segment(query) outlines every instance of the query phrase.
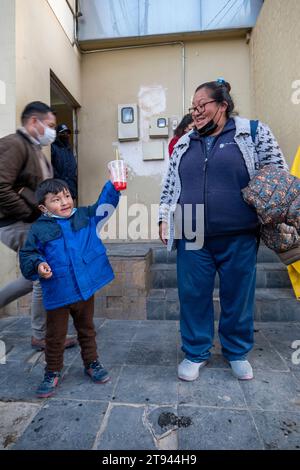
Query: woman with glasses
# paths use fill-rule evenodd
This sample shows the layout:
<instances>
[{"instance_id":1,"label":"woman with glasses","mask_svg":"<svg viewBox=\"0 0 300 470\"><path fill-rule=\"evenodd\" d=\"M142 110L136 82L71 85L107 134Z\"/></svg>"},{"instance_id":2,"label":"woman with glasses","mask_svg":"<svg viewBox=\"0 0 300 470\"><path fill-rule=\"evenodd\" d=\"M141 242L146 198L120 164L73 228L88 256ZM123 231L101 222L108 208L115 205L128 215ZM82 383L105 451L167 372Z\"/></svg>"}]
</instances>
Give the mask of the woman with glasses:
<instances>
[{"instance_id":1,"label":"woman with glasses","mask_svg":"<svg viewBox=\"0 0 300 470\"><path fill-rule=\"evenodd\" d=\"M238 379L245 380L254 378L252 368L246 357L253 346L253 336L254 298L256 278L256 258L258 243L259 222L255 211L243 201L241 191L261 167L267 164L276 164L280 168L288 169L284 157L269 127L263 123L233 116L234 104L230 93L231 87L224 79L201 84L196 90L190 112L193 118L195 128L180 139L175 146L162 190L160 205L160 238L169 250L177 248L177 273L180 308L180 325L183 351L186 357L178 366L178 378L193 382L199 375L199 369L207 364L214 338L214 319L213 296L215 277L218 272L221 311L219 325L219 334L223 355L230 365L233 373ZM203 243L199 243L199 236L202 232Z\"/></svg>"}]
</instances>

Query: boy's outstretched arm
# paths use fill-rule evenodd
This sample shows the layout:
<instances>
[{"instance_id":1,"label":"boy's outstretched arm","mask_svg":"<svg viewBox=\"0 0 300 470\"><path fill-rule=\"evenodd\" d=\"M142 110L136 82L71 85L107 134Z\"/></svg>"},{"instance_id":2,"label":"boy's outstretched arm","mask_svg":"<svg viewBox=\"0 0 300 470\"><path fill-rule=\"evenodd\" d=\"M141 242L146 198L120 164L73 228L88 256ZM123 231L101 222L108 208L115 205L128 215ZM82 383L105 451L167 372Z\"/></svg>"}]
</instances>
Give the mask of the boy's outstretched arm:
<instances>
[{"instance_id":1,"label":"boy's outstretched arm","mask_svg":"<svg viewBox=\"0 0 300 470\"><path fill-rule=\"evenodd\" d=\"M20 268L22 273L25 278L34 281L39 278L38 271L38 267L40 263L46 262L45 258L42 253L40 245L33 232L32 229L29 232L26 242L24 246L20 251L19 254Z\"/></svg>"},{"instance_id":2,"label":"boy's outstretched arm","mask_svg":"<svg viewBox=\"0 0 300 470\"><path fill-rule=\"evenodd\" d=\"M116 190L113 184L109 179L105 184L100 194L97 202L97 206L101 205L102 204L110 204L114 206L116 208L119 202L120 196L120 191Z\"/></svg>"},{"instance_id":3,"label":"boy's outstretched arm","mask_svg":"<svg viewBox=\"0 0 300 470\"><path fill-rule=\"evenodd\" d=\"M94 205L89 207L90 215L96 217L96 223L100 222L104 217L107 221L112 214L117 206L119 202L120 196L120 192L116 190L114 186L111 181L107 181L102 190L99 196L97 201Z\"/></svg>"}]
</instances>

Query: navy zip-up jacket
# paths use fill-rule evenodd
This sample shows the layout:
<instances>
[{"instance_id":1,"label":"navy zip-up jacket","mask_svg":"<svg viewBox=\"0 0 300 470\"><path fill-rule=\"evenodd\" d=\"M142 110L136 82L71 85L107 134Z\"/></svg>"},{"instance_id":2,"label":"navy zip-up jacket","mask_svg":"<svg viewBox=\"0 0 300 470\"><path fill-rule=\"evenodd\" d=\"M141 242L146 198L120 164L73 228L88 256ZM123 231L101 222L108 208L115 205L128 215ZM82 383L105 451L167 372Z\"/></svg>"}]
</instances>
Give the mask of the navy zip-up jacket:
<instances>
[{"instance_id":1,"label":"navy zip-up jacket","mask_svg":"<svg viewBox=\"0 0 300 470\"><path fill-rule=\"evenodd\" d=\"M54 173L54 178L58 178L64 180L68 185L73 198L77 198L77 164L72 150L70 146L63 143L57 139L51 146L51 162L53 167Z\"/></svg>"},{"instance_id":2,"label":"navy zip-up jacket","mask_svg":"<svg viewBox=\"0 0 300 470\"><path fill-rule=\"evenodd\" d=\"M105 185L96 203L88 207L80 207L69 219L62 219L54 218L43 215L32 225L26 242L19 255L21 271L25 278L32 280L38 280L38 265L42 262L47 262L51 268L53 274L51 278L47 279L40 278L43 295L43 300L46 310L51 310L83 300L90 298L95 292L113 279L114 275L106 254L106 249L97 234L97 227L107 214L107 210L111 209L109 216L119 201L120 194L109 180ZM98 212L102 207L102 215Z\"/></svg>"},{"instance_id":3,"label":"navy zip-up jacket","mask_svg":"<svg viewBox=\"0 0 300 470\"><path fill-rule=\"evenodd\" d=\"M205 236L218 236L228 234L249 233L258 231L259 223L255 210L245 203L242 196L241 190L246 187L250 179L242 154L234 139L236 130L234 119L229 119L221 133L215 137L213 144L208 153L204 138L200 137L197 130L190 134L190 146L182 158L179 167L179 174L181 181L181 193L179 201L179 205L192 204L194 209L196 204L204 204L205 224ZM193 209L193 229L195 231L196 217Z\"/></svg>"}]
</instances>

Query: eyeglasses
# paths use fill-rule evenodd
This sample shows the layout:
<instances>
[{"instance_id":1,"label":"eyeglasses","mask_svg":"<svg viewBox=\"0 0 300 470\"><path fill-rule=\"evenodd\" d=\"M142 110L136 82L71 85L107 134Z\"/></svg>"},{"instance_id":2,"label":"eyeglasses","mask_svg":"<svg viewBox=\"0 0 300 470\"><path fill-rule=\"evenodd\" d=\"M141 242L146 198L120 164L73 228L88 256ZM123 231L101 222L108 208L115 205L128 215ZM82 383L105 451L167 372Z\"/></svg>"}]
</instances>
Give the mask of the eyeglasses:
<instances>
[{"instance_id":1,"label":"eyeglasses","mask_svg":"<svg viewBox=\"0 0 300 470\"><path fill-rule=\"evenodd\" d=\"M188 111L191 114L198 112L200 114L205 111L205 106L210 103L214 102L217 100L213 100L206 102L207 103L200 104L197 106L189 108Z\"/></svg>"}]
</instances>

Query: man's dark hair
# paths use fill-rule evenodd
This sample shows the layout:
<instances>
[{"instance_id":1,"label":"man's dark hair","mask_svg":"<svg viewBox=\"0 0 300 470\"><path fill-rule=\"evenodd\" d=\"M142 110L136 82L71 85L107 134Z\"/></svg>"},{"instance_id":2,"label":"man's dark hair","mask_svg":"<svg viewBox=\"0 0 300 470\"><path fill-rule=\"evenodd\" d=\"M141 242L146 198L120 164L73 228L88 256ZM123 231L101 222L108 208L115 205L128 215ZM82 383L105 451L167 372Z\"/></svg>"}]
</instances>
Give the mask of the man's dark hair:
<instances>
[{"instance_id":1,"label":"man's dark hair","mask_svg":"<svg viewBox=\"0 0 300 470\"><path fill-rule=\"evenodd\" d=\"M34 102L29 103L24 109L21 115L21 121L23 126L31 116L36 116L42 120L44 119L46 114L50 112L54 114L54 111L46 104L42 102L38 101L34 101Z\"/></svg>"},{"instance_id":2,"label":"man's dark hair","mask_svg":"<svg viewBox=\"0 0 300 470\"><path fill-rule=\"evenodd\" d=\"M38 204L44 204L46 196L50 193L54 194L58 194L60 192L66 191L70 192L68 185L65 181L58 179L50 178L52 179L47 179L40 183L35 193L35 194Z\"/></svg>"}]
</instances>

